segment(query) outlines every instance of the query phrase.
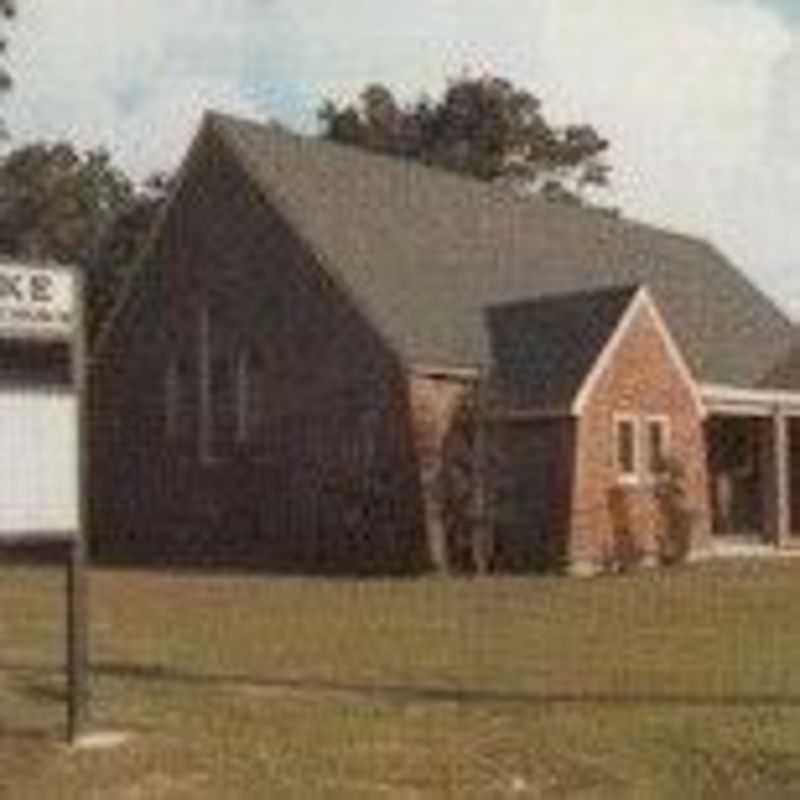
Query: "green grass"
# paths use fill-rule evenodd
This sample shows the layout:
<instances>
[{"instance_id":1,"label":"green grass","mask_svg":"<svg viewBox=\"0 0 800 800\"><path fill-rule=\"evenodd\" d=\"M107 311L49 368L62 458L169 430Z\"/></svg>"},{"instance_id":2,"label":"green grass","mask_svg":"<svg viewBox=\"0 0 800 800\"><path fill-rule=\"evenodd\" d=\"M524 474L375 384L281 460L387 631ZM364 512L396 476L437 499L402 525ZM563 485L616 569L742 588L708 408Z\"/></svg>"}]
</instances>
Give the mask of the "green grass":
<instances>
[{"instance_id":1,"label":"green grass","mask_svg":"<svg viewBox=\"0 0 800 800\"><path fill-rule=\"evenodd\" d=\"M19 798L486 798L754 798L800 797L800 562L738 562L586 580L550 578L503 578L482 580L329 580L97 570L91 575L93 728L131 733L125 745L106 751L73 751L64 746L62 573L58 570L3 567L0 571L0 797Z\"/></svg>"}]
</instances>

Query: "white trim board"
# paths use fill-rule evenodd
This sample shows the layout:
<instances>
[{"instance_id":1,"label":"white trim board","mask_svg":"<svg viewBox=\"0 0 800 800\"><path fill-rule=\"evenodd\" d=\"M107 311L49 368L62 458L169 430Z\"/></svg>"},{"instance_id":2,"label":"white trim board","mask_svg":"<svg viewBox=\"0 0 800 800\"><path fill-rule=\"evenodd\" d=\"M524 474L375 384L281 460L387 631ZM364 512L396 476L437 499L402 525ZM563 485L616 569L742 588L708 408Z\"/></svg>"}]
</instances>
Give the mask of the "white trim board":
<instances>
[{"instance_id":1,"label":"white trim board","mask_svg":"<svg viewBox=\"0 0 800 800\"><path fill-rule=\"evenodd\" d=\"M760 416L769 416L779 409L790 415L800 414L800 392L788 390L774 389L746 388L710 383L700 384L699 391L709 409L709 413Z\"/></svg>"}]
</instances>

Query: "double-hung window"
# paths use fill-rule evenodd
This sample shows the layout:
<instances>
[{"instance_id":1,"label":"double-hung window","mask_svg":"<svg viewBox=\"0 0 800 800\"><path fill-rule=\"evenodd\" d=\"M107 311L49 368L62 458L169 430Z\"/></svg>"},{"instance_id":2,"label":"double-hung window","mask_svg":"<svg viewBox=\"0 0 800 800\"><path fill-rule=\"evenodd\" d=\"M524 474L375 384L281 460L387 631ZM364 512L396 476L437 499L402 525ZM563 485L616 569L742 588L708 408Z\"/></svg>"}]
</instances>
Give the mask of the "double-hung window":
<instances>
[{"instance_id":1,"label":"double-hung window","mask_svg":"<svg viewBox=\"0 0 800 800\"><path fill-rule=\"evenodd\" d=\"M663 477L669 456L670 440L669 418L663 415L647 415L643 417L633 414L615 414L613 420L614 439L613 447L616 476L619 483L633 484L638 482L643 478L650 481Z\"/></svg>"},{"instance_id":2,"label":"double-hung window","mask_svg":"<svg viewBox=\"0 0 800 800\"><path fill-rule=\"evenodd\" d=\"M669 421L667 417L662 415L651 415L646 417L644 421L647 453L647 465L648 479L657 479L663 476L666 470L669 456Z\"/></svg>"},{"instance_id":3,"label":"double-hung window","mask_svg":"<svg viewBox=\"0 0 800 800\"><path fill-rule=\"evenodd\" d=\"M640 456L639 451L640 440L638 419L635 415L623 414L616 414L614 418L614 455L617 478L620 483L634 483L638 481Z\"/></svg>"}]
</instances>

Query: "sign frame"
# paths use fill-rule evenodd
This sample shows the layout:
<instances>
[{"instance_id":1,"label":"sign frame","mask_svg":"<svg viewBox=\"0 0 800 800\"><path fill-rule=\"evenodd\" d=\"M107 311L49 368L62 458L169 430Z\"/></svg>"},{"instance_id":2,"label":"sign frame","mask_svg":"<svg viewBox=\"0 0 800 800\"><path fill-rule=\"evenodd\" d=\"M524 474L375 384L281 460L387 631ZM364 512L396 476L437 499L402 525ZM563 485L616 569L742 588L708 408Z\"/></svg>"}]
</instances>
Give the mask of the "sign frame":
<instances>
[{"instance_id":1,"label":"sign frame","mask_svg":"<svg viewBox=\"0 0 800 800\"><path fill-rule=\"evenodd\" d=\"M0 338L7 339L40 340L61 340L71 337L79 323L78 290L76 284L82 274L75 268L58 264L14 263L0 260ZM20 280L23 276L27 279L24 283Z\"/></svg>"},{"instance_id":2,"label":"sign frame","mask_svg":"<svg viewBox=\"0 0 800 800\"><path fill-rule=\"evenodd\" d=\"M86 730L89 716L89 645L87 559L87 498L86 487L88 474L87 427L87 367L88 361L85 314L85 283L83 273L76 267L45 263L0 262L0 283L10 292L8 273L27 276L32 284L37 275L58 276L57 282L69 281L71 292L70 325L61 320L60 327L42 317L42 328L37 330L36 319L23 319L17 328L0 320L0 341L11 340L35 343L61 341L67 343L69 355L69 386L49 386L36 383L38 390L68 393L75 398L75 425L77 508L76 530L23 530L0 533L0 547L58 546L63 555L65 570L65 664L67 689L66 737L69 744L76 745ZM0 394L12 387L17 390L34 389L22 377L4 385L0 380ZM13 297L23 304L25 298Z\"/></svg>"}]
</instances>

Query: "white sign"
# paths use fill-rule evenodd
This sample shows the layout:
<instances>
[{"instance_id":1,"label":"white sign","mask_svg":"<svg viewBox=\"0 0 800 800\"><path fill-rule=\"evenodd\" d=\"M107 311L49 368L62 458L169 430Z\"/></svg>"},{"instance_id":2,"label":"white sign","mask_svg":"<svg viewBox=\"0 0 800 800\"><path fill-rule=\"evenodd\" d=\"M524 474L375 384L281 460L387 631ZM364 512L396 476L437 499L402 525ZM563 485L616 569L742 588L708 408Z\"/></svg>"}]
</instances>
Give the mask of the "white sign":
<instances>
[{"instance_id":1,"label":"white sign","mask_svg":"<svg viewBox=\"0 0 800 800\"><path fill-rule=\"evenodd\" d=\"M73 273L65 269L19 266L0 264L0 335L62 337L72 335L75 322L75 278Z\"/></svg>"},{"instance_id":2,"label":"white sign","mask_svg":"<svg viewBox=\"0 0 800 800\"><path fill-rule=\"evenodd\" d=\"M74 536L79 530L79 484L77 398L75 394L20 389L14 392L0 392L0 538L15 538L21 534L28 536Z\"/></svg>"}]
</instances>

